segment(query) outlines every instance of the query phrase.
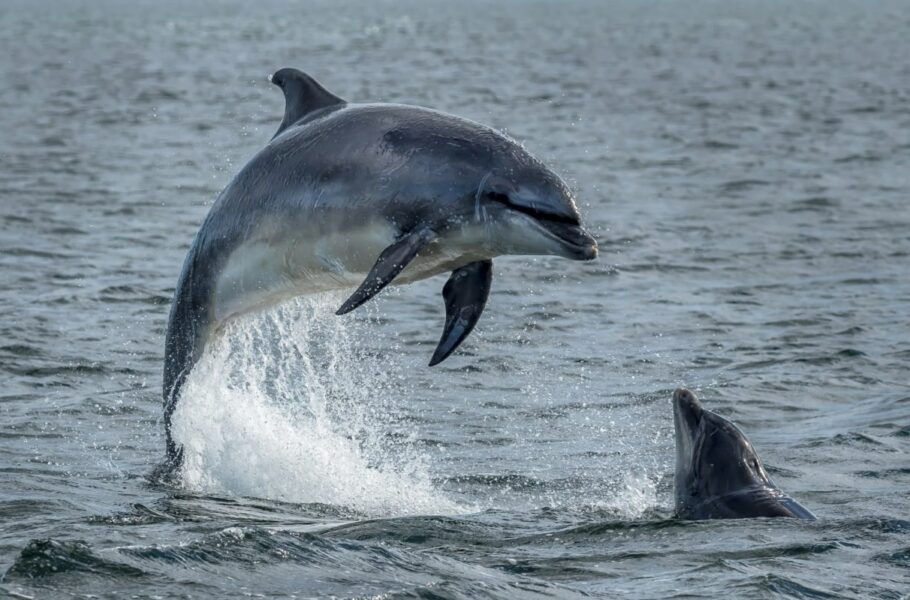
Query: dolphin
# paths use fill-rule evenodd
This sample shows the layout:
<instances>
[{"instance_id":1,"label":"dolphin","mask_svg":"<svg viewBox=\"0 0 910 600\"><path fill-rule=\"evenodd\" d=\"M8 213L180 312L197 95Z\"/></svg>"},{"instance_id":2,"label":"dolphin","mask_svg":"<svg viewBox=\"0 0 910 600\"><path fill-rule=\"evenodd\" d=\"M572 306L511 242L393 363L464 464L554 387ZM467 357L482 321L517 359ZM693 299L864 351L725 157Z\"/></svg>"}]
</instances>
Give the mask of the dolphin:
<instances>
[{"instance_id":1,"label":"dolphin","mask_svg":"<svg viewBox=\"0 0 910 600\"><path fill-rule=\"evenodd\" d=\"M687 389L681 388L674 391L673 402L677 457L675 479L675 507L678 518L695 520L767 517L790 517L814 520L815 516L807 509L781 491L770 479L752 445L740 429L730 421L704 408L693 393Z\"/></svg>"},{"instance_id":2,"label":"dolphin","mask_svg":"<svg viewBox=\"0 0 910 600\"><path fill-rule=\"evenodd\" d=\"M591 260L597 256L597 241L582 227L573 195L562 179L512 139L485 125L426 108L394 104L349 104L297 69L283 68L270 78L285 94L285 114L273 138L234 177L216 199L190 247L177 284L166 333L163 392L168 467L179 467L182 450L171 437L171 419L184 381L202 353L207 341L226 321L300 295L357 287L336 313L342 315L357 308L391 283L404 284L449 271L443 293L446 315L442 336L430 361L430 367L446 359L474 328L488 299L492 278L492 258L501 255L556 255L575 260Z\"/></svg>"}]
</instances>

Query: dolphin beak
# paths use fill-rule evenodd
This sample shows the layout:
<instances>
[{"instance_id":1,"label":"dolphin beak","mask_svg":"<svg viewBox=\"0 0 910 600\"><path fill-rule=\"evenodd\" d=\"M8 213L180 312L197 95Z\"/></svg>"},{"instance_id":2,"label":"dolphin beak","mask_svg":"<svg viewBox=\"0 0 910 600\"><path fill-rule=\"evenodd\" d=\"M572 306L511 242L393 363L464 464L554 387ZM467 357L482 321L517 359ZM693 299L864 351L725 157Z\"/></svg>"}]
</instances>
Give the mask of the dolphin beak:
<instances>
[{"instance_id":1,"label":"dolphin beak","mask_svg":"<svg viewBox=\"0 0 910 600\"><path fill-rule=\"evenodd\" d=\"M580 225L550 220L539 220L538 223L550 234L558 240L563 251L563 256L573 260L587 261L592 260L598 256L598 245L594 237Z\"/></svg>"},{"instance_id":2,"label":"dolphin beak","mask_svg":"<svg viewBox=\"0 0 910 600\"><path fill-rule=\"evenodd\" d=\"M674 391L673 397L674 419L677 440L679 441L682 437L691 438L703 414L704 410L696 397L692 392L685 388L679 388Z\"/></svg>"},{"instance_id":3,"label":"dolphin beak","mask_svg":"<svg viewBox=\"0 0 910 600\"><path fill-rule=\"evenodd\" d=\"M678 495L686 475L692 468L692 458L699 429L700 422L704 411L694 394L685 388L680 388L674 391L672 402L674 415L675 442L676 452L676 478L677 493Z\"/></svg>"}]
</instances>

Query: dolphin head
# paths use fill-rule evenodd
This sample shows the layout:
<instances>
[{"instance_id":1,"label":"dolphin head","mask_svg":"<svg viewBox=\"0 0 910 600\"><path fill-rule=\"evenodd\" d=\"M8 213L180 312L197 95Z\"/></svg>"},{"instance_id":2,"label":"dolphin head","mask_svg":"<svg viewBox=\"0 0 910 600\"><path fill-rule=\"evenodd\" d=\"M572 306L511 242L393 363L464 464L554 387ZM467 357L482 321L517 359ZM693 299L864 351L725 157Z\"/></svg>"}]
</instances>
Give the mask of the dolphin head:
<instances>
[{"instance_id":1,"label":"dolphin head","mask_svg":"<svg viewBox=\"0 0 910 600\"><path fill-rule=\"evenodd\" d=\"M759 488L770 488L774 487L750 442L735 424L720 416L704 409L694 394L687 389L681 388L674 391L673 402L677 458L675 480L677 514L684 515L693 512L697 506L728 494Z\"/></svg>"},{"instance_id":2,"label":"dolphin head","mask_svg":"<svg viewBox=\"0 0 910 600\"><path fill-rule=\"evenodd\" d=\"M496 254L523 254L556 255L575 260L593 260L598 254L597 241L582 227L579 213L573 196L567 185L558 176L536 160L528 156L518 164L489 172L480 179L474 199L476 217L487 230L487 242Z\"/></svg>"}]
</instances>

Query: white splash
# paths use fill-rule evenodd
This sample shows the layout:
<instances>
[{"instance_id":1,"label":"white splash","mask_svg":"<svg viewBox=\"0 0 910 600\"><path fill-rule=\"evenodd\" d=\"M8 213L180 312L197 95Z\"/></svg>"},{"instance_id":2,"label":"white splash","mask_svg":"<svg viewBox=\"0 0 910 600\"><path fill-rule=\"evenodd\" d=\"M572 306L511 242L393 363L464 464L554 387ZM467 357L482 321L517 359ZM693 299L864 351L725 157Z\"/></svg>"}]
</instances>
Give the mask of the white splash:
<instances>
[{"instance_id":1,"label":"white splash","mask_svg":"<svg viewBox=\"0 0 910 600\"><path fill-rule=\"evenodd\" d=\"M395 359L384 352L381 357L366 353L356 333L359 326L332 314L343 299L334 294L293 301L265 314L237 320L212 339L188 379L173 419L174 438L184 446L183 484L193 490L273 499L291 502L333 504L377 516L460 512L459 506L434 489L422 455L415 450L412 438L389 435L402 432L396 421Z\"/></svg>"},{"instance_id":2,"label":"white splash","mask_svg":"<svg viewBox=\"0 0 910 600\"><path fill-rule=\"evenodd\" d=\"M623 474L623 480L614 494L610 498L596 504L597 507L615 512L627 519L634 519L641 518L647 511L659 506L657 479L641 472L628 471Z\"/></svg>"}]
</instances>

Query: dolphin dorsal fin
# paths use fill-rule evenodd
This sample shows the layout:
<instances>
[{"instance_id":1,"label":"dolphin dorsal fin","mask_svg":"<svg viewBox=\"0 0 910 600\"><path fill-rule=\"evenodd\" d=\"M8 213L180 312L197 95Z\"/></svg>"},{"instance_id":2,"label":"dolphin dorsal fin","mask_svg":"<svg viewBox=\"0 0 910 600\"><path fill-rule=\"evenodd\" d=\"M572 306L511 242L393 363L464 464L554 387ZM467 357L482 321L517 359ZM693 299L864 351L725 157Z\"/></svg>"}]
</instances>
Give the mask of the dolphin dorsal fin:
<instances>
[{"instance_id":1,"label":"dolphin dorsal fin","mask_svg":"<svg viewBox=\"0 0 910 600\"><path fill-rule=\"evenodd\" d=\"M293 68L282 68L273 74L270 81L282 89L286 102L284 117L273 138L311 112L326 107L345 104L344 100L326 90L314 79L305 73Z\"/></svg>"}]
</instances>

